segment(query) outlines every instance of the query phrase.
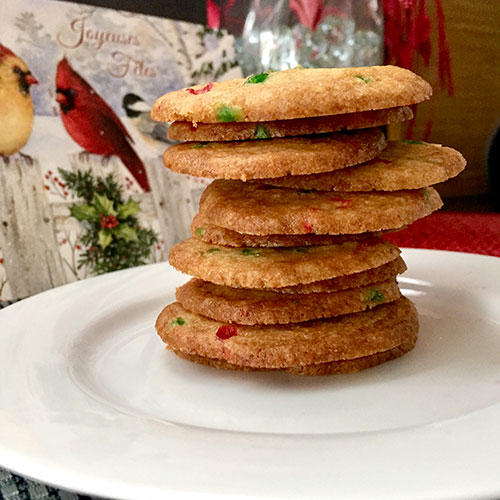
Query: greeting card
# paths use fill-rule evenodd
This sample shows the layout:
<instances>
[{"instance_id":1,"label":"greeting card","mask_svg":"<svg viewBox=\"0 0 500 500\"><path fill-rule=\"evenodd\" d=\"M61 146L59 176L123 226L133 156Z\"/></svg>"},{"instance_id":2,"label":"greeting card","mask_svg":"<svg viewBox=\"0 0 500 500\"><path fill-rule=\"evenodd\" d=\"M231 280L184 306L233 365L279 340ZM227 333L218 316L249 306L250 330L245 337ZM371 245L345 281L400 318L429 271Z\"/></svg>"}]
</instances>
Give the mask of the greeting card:
<instances>
[{"instance_id":1,"label":"greeting card","mask_svg":"<svg viewBox=\"0 0 500 500\"><path fill-rule=\"evenodd\" d=\"M0 9L0 301L26 297L47 289L94 275L138 265L165 260L171 246L186 236L206 180L173 174L162 166L161 155L170 143L166 137L167 125L151 121L149 111L155 99L168 91L195 84L241 76L234 54L232 37L225 33L189 23L86 5L47 0L3 0Z\"/></svg>"}]
</instances>

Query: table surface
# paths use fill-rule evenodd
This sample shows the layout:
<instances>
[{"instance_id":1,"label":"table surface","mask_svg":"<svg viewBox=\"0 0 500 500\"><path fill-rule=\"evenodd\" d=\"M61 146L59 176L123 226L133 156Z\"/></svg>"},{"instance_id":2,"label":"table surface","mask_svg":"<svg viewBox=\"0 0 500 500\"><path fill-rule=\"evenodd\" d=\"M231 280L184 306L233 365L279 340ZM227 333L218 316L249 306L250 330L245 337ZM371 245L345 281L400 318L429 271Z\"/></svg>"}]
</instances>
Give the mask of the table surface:
<instances>
[{"instance_id":1,"label":"table surface","mask_svg":"<svg viewBox=\"0 0 500 500\"><path fill-rule=\"evenodd\" d=\"M401 247L437 249L490 255L500 257L500 214L494 213L474 213L446 212L442 211L433 214L414 223L407 229L386 235L386 238ZM67 492L31 481L10 473L6 470L0 468L0 499L9 500L92 500L89 496Z\"/></svg>"}]
</instances>

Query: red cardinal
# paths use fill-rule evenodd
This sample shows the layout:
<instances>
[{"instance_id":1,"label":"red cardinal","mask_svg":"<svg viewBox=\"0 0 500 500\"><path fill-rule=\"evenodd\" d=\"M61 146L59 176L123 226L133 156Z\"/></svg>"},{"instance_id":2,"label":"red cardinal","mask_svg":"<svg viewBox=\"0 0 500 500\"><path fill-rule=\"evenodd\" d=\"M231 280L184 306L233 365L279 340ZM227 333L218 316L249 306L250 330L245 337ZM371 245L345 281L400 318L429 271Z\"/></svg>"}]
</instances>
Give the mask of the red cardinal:
<instances>
[{"instance_id":1,"label":"red cardinal","mask_svg":"<svg viewBox=\"0 0 500 500\"><path fill-rule=\"evenodd\" d=\"M79 74L72 68L64 57L58 64L56 79L56 99L60 106L62 121L69 135L84 149L89 153L107 156L114 155L118 156L144 190L149 192L150 188L144 165L131 146L133 140L120 120L111 108Z\"/></svg>"}]
</instances>

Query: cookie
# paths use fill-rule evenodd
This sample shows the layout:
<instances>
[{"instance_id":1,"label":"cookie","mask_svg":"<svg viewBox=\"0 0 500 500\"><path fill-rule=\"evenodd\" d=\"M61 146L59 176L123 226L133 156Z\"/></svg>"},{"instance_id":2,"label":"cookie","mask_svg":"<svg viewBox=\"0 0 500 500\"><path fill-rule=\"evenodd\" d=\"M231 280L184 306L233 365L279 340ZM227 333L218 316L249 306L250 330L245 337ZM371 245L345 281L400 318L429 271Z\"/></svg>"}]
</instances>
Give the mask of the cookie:
<instances>
[{"instance_id":1,"label":"cookie","mask_svg":"<svg viewBox=\"0 0 500 500\"><path fill-rule=\"evenodd\" d=\"M330 279L316 281L308 284L304 284L287 287L274 288L273 291L282 293L301 294L305 294L327 292L335 292L351 288L361 287L389 279L405 272L407 268L405 263L401 257L397 257L391 261L374 268L351 274Z\"/></svg>"},{"instance_id":2,"label":"cookie","mask_svg":"<svg viewBox=\"0 0 500 500\"><path fill-rule=\"evenodd\" d=\"M262 122L204 123L198 123L195 128L190 122L173 122L168 129L168 138L173 140L205 142L218 141L233 141L255 139L267 139L281 137L299 136L312 134L377 127L413 119L413 113L408 106L337 115Z\"/></svg>"},{"instance_id":3,"label":"cookie","mask_svg":"<svg viewBox=\"0 0 500 500\"><path fill-rule=\"evenodd\" d=\"M171 350L178 356L183 359L203 365L225 370L252 371L259 371L274 372L278 371L295 375L312 376L317 376L355 373L375 366L391 360L399 358L411 350L415 345L417 338L417 333L410 335L408 339L397 347L389 350L370 355L348 360L334 361L280 369L275 369L255 368L238 365L233 364L221 359L211 358L190 354L184 353L178 350Z\"/></svg>"},{"instance_id":4,"label":"cookie","mask_svg":"<svg viewBox=\"0 0 500 500\"><path fill-rule=\"evenodd\" d=\"M246 288L277 288L309 283L316 281L355 273L376 267L395 259L400 253L398 247L380 238L348 242L336 245L328 245L304 247L276 248L234 248L210 245L195 238L190 238L175 245L170 251L169 260L170 264L180 271L200 279L221 285Z\"/></svg>"},{"instance_id":5,"label":"cookie","mask_svg":"<svg viewBox=\"0 0 500 500\"><path fill-rule=\"evenodd\" d=\"M421 188L442 182L457 175L465 168L466 162L463 156L456 150L436 144L431 144L420 142L394 141L388 143L387 147L374 159L363 164L337 171L317 174L298 176L289 176L262 180L267 184L299 189L303 189L365 192L374 190L383 191L390 191Z\"/></svg>"},{"instance_id":6,"label":"cookie","mask_svg":"<svg viewBox=\"0 0 500 500\"><path fill-rule=\"evenodd\" d=\"M313 234L299 235L268 235L264 236L244 234L217 226L211 224L199 214L196 214L192 221L191 230L191 234L195 237L207 243L233 247L290 247L331 244L338 244L347 241L353 241L369 237L381 236L382 232L378 232L349 235L317 235Z\"/></svg>"},{"instance_id":7,"label":"cookie","mask_svg":"<svg viewBox=\"0 0 500 500\"><path fill-rule=\"evenodd\" d=\"M254 122L334 115L412 105L430 98L433 90L428 83L410 71L390 65L353 68L297 68L289 70L264 73L247 78L198 85L194 87L171 92L159 98L153 106L151 116L154 120L167 122L178 121L213 123L242 121Z\"/></svg>"},{"instance_id":8,"label":"cookie","mask_svg":"<svg viewBox=\"0 0 500 500\"><path fill-rule=\"evenodd\" d=\"M199 213L213 224L241 233L258 235L279 234L351 234L378 231L399 228L431 213L442 206L442 202L436 190L432 188L387 192L353 193L333 193L326 191L315 191L274 187L263 184L216 180L207 187L200 200Z\"/></svg>"},{"instance_id":9,"label":"cookie","mask_svg":"<svg viewBox=\"0 0 500 500\"><path fill-rule=\"evenodd\" d=\"M254 368L264 368L279 369L354 359L388 351L412 340L418 331L418 317L414 305L407 299L403 297L395 301L381 305L370 310L327 319L282 325L229 325L197 315L186 310L178 303L171 304L164 308L156 322L156 331L169 348L187 354L224 360L235 365Z\"/></svg>"},{"instance_id":10,"label":"cookie","mask_svg":"<svg viewBox=\"0 0 500 500\"><path fill-rule=\"evenodd\" d=\"M359 131L339 132L314 136L275 139L264 141L239 141L204 143L194 143L188 142L175 145L166 150L163 157L164 165L172 171L195 176L224 179L249 179L309 174L334 170L365 162L377 156L387 144L381 129L373 128Z\"/></svg>"},{"instance_id":11,"label":"cookie","mask_svg":"<svg viewBox=\"0 0 500 500\"><path fill-rule=\"evenodd\" d=\"M192 280L177 289L176 294L176 300L188 311L222 322L248 325L265 324L281 324L302 322L316 319L327 318L360 311L396 300L400 297L400 292L394 276L392 279L362 287L335 292L328 292L304 294L282 293L271 290L254 290L221 286L197 279Z\"/></svg>"}]
</instances>

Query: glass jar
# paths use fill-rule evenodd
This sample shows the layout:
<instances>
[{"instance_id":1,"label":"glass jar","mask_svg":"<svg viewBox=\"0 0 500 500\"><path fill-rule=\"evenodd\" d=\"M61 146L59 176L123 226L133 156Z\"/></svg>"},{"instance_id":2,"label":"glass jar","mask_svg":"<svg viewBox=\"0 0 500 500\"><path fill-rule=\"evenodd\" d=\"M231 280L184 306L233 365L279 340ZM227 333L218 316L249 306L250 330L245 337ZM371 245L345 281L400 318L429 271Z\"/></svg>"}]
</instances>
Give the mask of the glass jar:
<instances>
[{"instance_id":1,"label":"glass jar","mask_svg":"<svg viewBox=\"0 0 500 500\"><path fill-rule=\"evenodd\" d=\"M254 74L269 70L281 70L301 65L305 67L336 67L363 66L381 64L383 59L383 17L380 0L223 0L221 7L221 27L226 28L236 36L236 48L240 64L245 74Z\"/></svg>"}]
</instances>

